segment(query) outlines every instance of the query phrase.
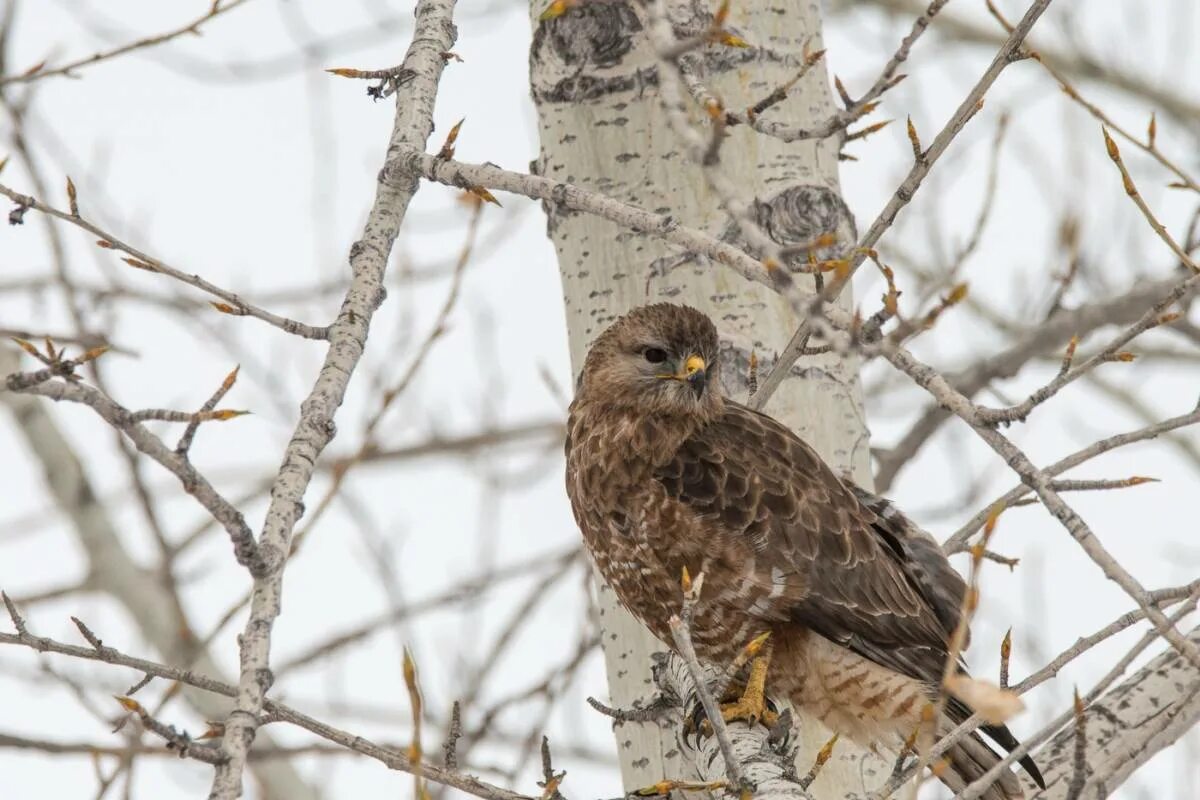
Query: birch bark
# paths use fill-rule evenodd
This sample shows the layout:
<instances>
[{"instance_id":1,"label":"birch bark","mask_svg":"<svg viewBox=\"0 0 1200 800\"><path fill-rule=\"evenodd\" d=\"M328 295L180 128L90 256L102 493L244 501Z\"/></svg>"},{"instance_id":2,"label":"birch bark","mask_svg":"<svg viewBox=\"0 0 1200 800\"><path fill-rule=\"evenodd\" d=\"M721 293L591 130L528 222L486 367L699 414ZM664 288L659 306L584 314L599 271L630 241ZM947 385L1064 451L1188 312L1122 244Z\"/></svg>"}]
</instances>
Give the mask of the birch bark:
<instances>
[{"instance_id":1,"label":"birch bark","mask_svg":"<svg viewBox=\"0 0 1200 800\"><path fill-rule=\"evenodd\" d=\"M532 0L531 86L540 121L541 153L531 171L675 217L682 223L733 239L733 229L698 168L669 128L660 105L654 51L646 35L643 12L633 2L588 2L554 19L538 20L547 2ZM719 265L697 260L661 274L653 266L679 259L662 242L547 202L548 230L558 253L573 369L577 374L591 339L630 307L662 301L691 304L711 315L721 331L724 386L728 395L746 400L749 356L756 352L763 377L799 322L782 296ZM835 230L840 244L854 242L854 221L839 194L837 140L800 141L787 145L736 126L722 147L720 169L736 184L741 200L751 204L758 224L779 244L798 244ZM707 83L731 109L750 107L797 74L806 52L822 48L818 2L786 3L757 0L735 4L728 24L753 46L745 49L712 46L698 51ZM765 409L791 426L833 465L870 487L868 437L855 359L824 354L799 361ZM599 606L611 701L624 708L653 694L650 654L667 649L617 604L611 590L599 584ZM693 773L682 761L673 732L653 723L619 723L615 729L626 790ZM811 789L816 798L840 798L881 784L891 766L842 742ZM823 62L794 87L788 100L766 114L802 127L825 120L834 110ZM803 718L799 762L803 773L831 733L814 719ZM712 10L699 1L686 8L700 21ZM690 103L692 122L703 126L703 115Z\"/></svg>"},{"instance_id":2,"label":"birch bark","mask_svg":"<svg viewBox=\"0 0 1200 800\"><path fill-rule=\"evenodd\" d=\"M1047 782L1047 790L1040 792L1026 780L1030 800L1069 800L1073 797L1104 797L1113 792L1139 768L1158 752L1175 744L1200 721L1200 676L1186 658L1169 647L1090 706L1086 712L1086 761L1083 775L1077 777L1074 755L1076 735L1074 724L1068 725L1035 753ZM1195 627L1187 637L1200 644L1200 627Z\"/></svg>"}]
</instances>

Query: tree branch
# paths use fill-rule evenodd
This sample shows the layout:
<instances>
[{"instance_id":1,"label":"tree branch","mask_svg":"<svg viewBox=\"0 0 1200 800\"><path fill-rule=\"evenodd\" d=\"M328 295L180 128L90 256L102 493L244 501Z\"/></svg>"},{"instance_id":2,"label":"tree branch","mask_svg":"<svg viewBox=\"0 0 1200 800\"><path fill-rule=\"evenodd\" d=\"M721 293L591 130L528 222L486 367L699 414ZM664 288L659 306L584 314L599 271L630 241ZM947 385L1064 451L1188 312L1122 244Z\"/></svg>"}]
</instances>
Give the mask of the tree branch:
<instances>
[{"instance_id":1,"label":"tree branch","mask_svg":"<svg viewBox=\"0 0 1200 800\"><path fill-rule=\"evenodd\" d=\"M367 217L362 238L351 248L350 266L353 277L336 321L329 328L329 349L312 390L301 405L301 415L270 493L271 499L259 541L260 550L272 569L255 580L249 616L240 641L241 667L236 708L227 719L221 748L228 760L216 769L209 800L232 800L242 793L242 774L267 693L274 679L270 667L271 631L281 611L282 580L294 528L303 511L303 499L320 456L336 432L334 417L366 345L370 322L384 296L383 285L389 255L409 203L418 186L417 174L401 170L386 170L380 175L375 201ZM452 21L454 0L421 0L415 10L416 28L402 67L415 72L415 77L397 91L395 121L388 148L389 153L405 148L423 148L433 128L432 114L438 83L446 61L442 54L451 50L456 34Z\"/></svg>"},{"instance_id":2,"label":"tree branch","mask_svg":"<svg viewBox=\"0 0 1200 800\"><path fill-rule=\"evenodd\" d=\"M854 248L847 255L847 266L839 284L844 285L872 252L884 234L892 225L900 212L911 200L934 165L970 120L980 110L985 95L1004 69L1017 59L1025 38L1053 0L1035 0L1001 46L989 65L926 150L913 143L917 151L913 166L887 203ZM753 407L762 408L803 351L803 345L812 326L812 318L817 308L808 312L791 338L788 347L762 382L751 403Z\"/></svg>"},{"instance_id":3,"label":"tree branch","mask_svg":"<svg viewBox=\"0 0 1200 800\"><path fill-rule=\"evenodd\" d=\"M11 390L52 399L81 403L91 408L103 419L126 436L140 452L149 456L177 477L185 491L196 499L226 530L230 537L238 562L255 574L264 574L268 567L241 512L224 498L187 458L167 447L164 442L142 425L135 414L117 403L97 389L82 383L63 380L46 380ZM6 378L10 387L17 385L24 374L17 373Z\"/></svg>"},{"instance_id":4,"label":"tree branch","mask_svg":"<svg viewBox=\"0 0 1200 800\"><path fill-rule=\"evenodd\" d=\"M246 3L249 0L230 0L223 7L220 0L213 0L210 8L205 14L178 28L156 35L142 38L132 42L51 68L45 68L44 63L35 66L18 75L0 76L0 87L10 84L25 83L56 76L76 77L73 71L121 56L134 51L159 45L188 34L199 35L201 27L207 22Z\"/></svg>"},{"instance_id":5,"label":"tree branch","mask_svg":"<svg viewBox=\"0 0 1200 800\"><path fill-rule=\"evenodd\" d=\"M49 216L65 221L99 237L98 245L128 254L126 261L130 266L150 272L163 274L220 298L227 302L211 304L219 311L236 316L251 316L266 322L289 333L308 339L323 340L328 338L328 329L313 326L280 316L245 301L238 295L213 284L196 274L182 271L124 242L79 215L76 209L66 213L31 196L20 194L6 185L0 184L0 195L4 195L17 204L18 209L32 208Z\"/></svg>"},{"instance_id":6,"label":"tree branch","mask_svg":"<svg viewBox=\"0 0 1200 800\"><path fill-rule=\"evenodd\" d=\"M384 763L389 768L411 773L418 769L429 779L488 800L533 800L526 796L487 784L474 778L430 764L414 764L402 750L379 745L369 740L335 728L306 715L284 704L267 700L259 711L266 716L258 721L279 721L295 725L329 741ZM19 631L15 634L0 633L0 644L24 646L43 653L53 653L130 668L144 674L179 682L214 694L235 698L240 695L240 688L214 679L195 671L176 668L145 659L130 656L112 647L93 648L67 644L45 637L38 637L23 629L24 623L17 614L12 618Z\"/></svg>"}]
</instances>

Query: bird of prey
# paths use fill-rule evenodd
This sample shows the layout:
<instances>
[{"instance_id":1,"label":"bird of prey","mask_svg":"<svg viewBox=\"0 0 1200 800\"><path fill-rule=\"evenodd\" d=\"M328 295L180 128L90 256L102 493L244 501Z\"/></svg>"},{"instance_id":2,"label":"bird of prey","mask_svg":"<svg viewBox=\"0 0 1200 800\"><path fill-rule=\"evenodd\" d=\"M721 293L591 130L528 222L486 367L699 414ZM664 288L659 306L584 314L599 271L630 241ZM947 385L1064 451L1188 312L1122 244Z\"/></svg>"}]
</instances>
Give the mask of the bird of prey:
<instances>
[{"instance_id":1,"label":"bird of prey","mask_svg":"<svg viewBox=\"0 0 1200 800\"><path fill-rule=\"evenodd\" d=\"M703 595L692 613L692 639L702 660L726 665L752 640L767 632L769 646L753 664L741 700L724 708L723 717L764 720L763 682L835 731L867 747L898 751L928 716L939 693L966 586L932 539L887 502L840 477L785 425L720 394L717 330L709 318L693 308L665 303L636 308L597 336L586 358L568 418L566 483L574 514L597 568L624 605L663 642L670 642L669 619L681 609L680 575L704 573ZM954 745L938 778L956 791L983 775L1001 759L976 733ZM972 714L970 708L953 697L946 699L936 732L939 736ZM984 798L1002 800L1023 796L1016 774L1004 770ZM1009 752L1019 744L1005 725L987 725L981 731ZM1044 782L1032 759L1020 761L1039 786Z\"/></svg>"}]
</instances>

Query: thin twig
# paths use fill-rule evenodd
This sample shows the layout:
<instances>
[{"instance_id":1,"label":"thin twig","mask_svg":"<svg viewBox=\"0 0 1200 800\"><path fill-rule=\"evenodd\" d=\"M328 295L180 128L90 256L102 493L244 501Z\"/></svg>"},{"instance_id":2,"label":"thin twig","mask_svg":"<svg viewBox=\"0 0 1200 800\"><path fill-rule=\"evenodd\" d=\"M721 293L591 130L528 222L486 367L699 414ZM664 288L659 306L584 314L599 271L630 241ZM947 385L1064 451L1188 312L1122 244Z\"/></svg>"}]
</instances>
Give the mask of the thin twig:
<instances>
[{"instance_id":1,"label":"thin twig","mask_svg":"<svg viewBox=\"0 0 1200 800\"><path fill-rule=\"evenodd\" d=\"M213 412L217 404L236 383L240 367L235 367L224 379L218 388L203 405L197 414L201 415ZM176 453L186 458L202 419L194 419L188 423L175 448Z\"/></svg>"},{"instance_id":2,"label":"thin twig","mask_svg":"<svg viewBox=\"0 0 1200 800\"><path fill-rule=\"evenodd\" d=\"M1044 468L1043 472L1049 476L1058 475L1104 453L1123 446L1151 439L1168 432L1200 423L1200 407L1190 412L1170 418L1161 422L1100 440ZM956 531L943 544L943 549L948 555L963 551L969 539L984 523L993 508L1000 506L1009 507L1031 491L1030 487L1022 483L990 503Z\"/></svg>"},{"instance_id":3,"label":"thin twig","mask_svg":"<svg viewBox=\"0 0 1200 800\"><path fill-rule=\"evenodd\" d=\"M118 404L97 389L81 383L58 380L38 382L15 390L56 400L66 400L88 406L107 422L127 437L137 450L148 456L177 477L186 491L198 501L225 529L229 535L238 561L254 575L265 574L269 566L241 512L226 500L204 476L186 459L167 447L164 442L141 424L132 412ZM18 373L8 378L8 387L13 390L14 379L24 374Z\"/></svg>"},{"instance_id":4,"label":"thin twig","mask_svg":"<svg viewBox=\"0 0 1200 800\"><path fill-rule=\"evenodd\" d=\"M900 347L884 340L880 344L880 352L891 363L967 423L1036 493L1046 507L1108 578L1122 588L1143 609L1162 635L1191 662L1200 668L1200 647L1186 639L1152 603L1145 589L1107 550L1085 522L1050 486L1050 479L1046 472L1035 467L1026 454L1010 441L980 419L970 401L952 388L942 376Z\"/></svg>"},{"instance_id":5,"label":"thin twig","mask_svg":"<svg viewBox=\"0 0 1200 800\"><path fill-rule=\"evenodd\" d=\"M201 27L207 22L246 3L249 0L230 0L223 5L220 0L215 0L205 14L180 27L160 34L139 39L108 50L95 53L58 66L46 68L42 63L18 75L0 76L0 88L8 84L27 83L49 77L60 76L75 77L74 71L122 56L128 53L156 46L188 34L199 35Z\"/></svg>"},{"instance_id":6,"label":"thin twig","mask_svg":"<svg viewBox=\"0 0 1200 800\"><path fill-rule=\"evenodd\" d=\"M690 675L694 683L697 696L720 747L730 785L743 789L747 788L746 779L734 750L721 709L708 686L692 642L690 629L693 606L703 587L703 572L697 575L693 583L685 574L683 603L680 615L673 615L669 622L670 631L677 651L686 664Z\"/></svg>"},{"instance_id":7,"label":"thin twig","mask_svg":"<svg viewBox=\"0 0 1200 800\"><path fill-rule=\"evenodd\" d=\"M127 655L113 648L97 649L62 643L49 638L33 636L26 630L19 629L17 634L0 633L0 644L16 645L30 648L42 653L51 652L77 658L127 667L145 674L185 684L226 697L235 698L239 691L237 687L194 672ZM335 728L276 701L266 700L262 711L274 720L292 724L349 750L379 761L390 768L412 773L416 768L402 750L379 745L365 738ZM487 800L533 800L533 798L488 784L475 778L431 764L420 764L421 773L429 779Z\"/></svg>"},{"instance_id":8,"label":"thin twig","mask_svg":"<svg viewBox=\"0 0 1200 800\"><path fill-rule=\"evenodd\" d=\"M1035 24L1053 0L1034 0L1021 20L998 51L985 71L929 146L914 163L910 171L848 257L844 284L854 274L895 220L899 213L911 200L934 165L982 105L983 97L1004 69L1016 59L1024 41ZM802 347L789 350L789 357L777 360L753 401L758 409L762 407L790 370ZM806 340L811 323L811 314L806 314L796 332L792 334L791 341Z\"/></svg>"},{"instance_id":9,"label":"thin twig","mask_svg":"<svg viewBox=\"0 0 1200 800\"><path fill-rule=\"evenodd\" d=\"M23 195L0 183L0 193L17 203L20 208L32 208L85 230L99 238L98 246L126 253L129 257L126 261L132 266L149 272L163 274L226 301L212 304L218 311L236 316L252 316L287 332L307 339L324 340L329 337L329 328L316 327L277 315L249 303L236 294L215 285L197 275L179 270L131 245L127 244L83 217L56 209L31 196Z\"/></svg>"},{"instance_id":10,"label":"thin twig","mask_svg":"<svg viewBox=\"0 0 1200 800\"><path fill-rule=\"evenodd\" d=\"M1200 267L1170 234L1157 218L1137 188L1120 154L1119 148L1108 132L1107 128L1101 127L1108 155L1117 167L1122 177L1124 190L1141 212L1152 229L1180 260L1188 268L1195 274L1200 274Z\"/></svg>"},{"instance_id":11,"label":"thin twig","mask_svg":"<svg viewBox=\"0 0 1200 800\"><path fill-rule=\"evenodd\" d=\"M1171 321L1175 316L1166 312L1168 308L1194 292L1200 285L1200 272L1181 281L1143 313L1137 321L1111 340L1107 346L1080 364L1074 364L1071 358L1065 358L1058 375L1023 401L1011 407L1002 409L977 408L976 413L982 423L991 425L1025 420L1034 409L1065 387L1102 363L1132 360L1132 354L1124 353L1123 348L1142 333Z\"/></svg>"}]
</instances>

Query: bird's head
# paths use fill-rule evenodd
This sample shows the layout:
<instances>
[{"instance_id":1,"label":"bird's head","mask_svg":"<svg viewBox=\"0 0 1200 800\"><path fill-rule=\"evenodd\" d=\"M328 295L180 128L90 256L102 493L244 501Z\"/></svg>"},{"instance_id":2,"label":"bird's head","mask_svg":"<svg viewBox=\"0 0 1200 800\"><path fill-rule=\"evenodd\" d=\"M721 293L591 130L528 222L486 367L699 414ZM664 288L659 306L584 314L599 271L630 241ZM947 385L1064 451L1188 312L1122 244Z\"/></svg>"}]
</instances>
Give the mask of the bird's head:
<instances>
[{"instance_id":1,"label":"bird's head","mask_svg":"<svg viewBox=\"0 0 1200 800\"><path fill-rule=\"evenodd\" d=\"M594 341L585 361L579 384L579 397L601 405L632 411L638 414L708 416L719 410L722 402L718 372L718 337L716 328L707 316L692 307L662 303L636 308L617 320Z\"/></svg>"}]
</instances>

